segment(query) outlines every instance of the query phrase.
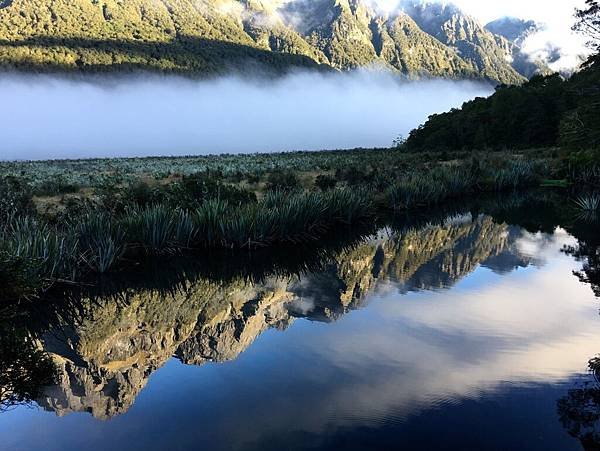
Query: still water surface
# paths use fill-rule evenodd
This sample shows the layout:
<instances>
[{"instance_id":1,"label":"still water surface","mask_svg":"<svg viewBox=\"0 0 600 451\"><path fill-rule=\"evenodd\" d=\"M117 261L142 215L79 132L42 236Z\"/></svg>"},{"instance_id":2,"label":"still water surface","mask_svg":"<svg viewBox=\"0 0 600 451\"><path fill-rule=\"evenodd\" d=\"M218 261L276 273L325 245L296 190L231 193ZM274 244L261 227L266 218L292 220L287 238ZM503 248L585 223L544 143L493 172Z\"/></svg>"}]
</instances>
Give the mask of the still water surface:
<instances>
[{"instance_id":1,"label":"still water surface","mask_svg":"<svg viewBox=\"0 0 600 451\"><path fill-rule=\"evenodd\" d=\"M600 436L600 387L587 363L600 352L599 302L594 293L594 267L585 263L597 261L598 251L590 242L596 230L581 232L575 223L556 220L525 228L500 218L471 212L403 229L385 228L369 238L337 252L319 268L293 274L266 274L260 278L231 277L220 281L197 277L175 283L167 290L150 287L131 287L100 296L80 296L76 303L66 303L51 321L33 326L38 345L51 355L58 368L58 383L42 389L34 403L10 407L0 414L1 448L14 450L153 450L416 449L563 450L598 449Z\"/></svg>"}]
</instances>

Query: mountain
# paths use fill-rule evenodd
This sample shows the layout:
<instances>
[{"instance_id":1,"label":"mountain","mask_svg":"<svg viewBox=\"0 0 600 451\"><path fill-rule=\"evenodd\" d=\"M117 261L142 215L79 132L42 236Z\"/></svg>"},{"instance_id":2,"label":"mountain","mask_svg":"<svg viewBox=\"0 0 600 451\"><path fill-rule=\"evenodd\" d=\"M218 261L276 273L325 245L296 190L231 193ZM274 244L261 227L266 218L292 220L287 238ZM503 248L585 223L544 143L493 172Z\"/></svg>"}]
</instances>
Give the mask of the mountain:
<instances>
[{"instance_id":1,"label":"mountain","mask_svg":"<svg viewBox=\"0 0 600 451\"><path fill-rule=\"evenodd\" d=\"M503 17L487 24L485 28L489 31L499 36L503 37L509 41L516 44L521 44L525 38L541 29L541 26L534 21L530 20L524 20L512 17Z\"/></svg>"},{"instance_id":2,"label":"mountain","mask_svg":"<svg viewBox=\"0 0 600 451\"><path fill-rule=\"evenodd\" d=\"M151 70L204 76L256 68L281 74L297 67L324 70L344 70L375 65L410 77L483 78L496 83L519 84L531 70L522 71L510 63L517 43L485 27L453 5L405 1L398 9L385 12L378 9L368 0L57 0L50 2L39 0L5 0L0 3L0 67L25 71L80 71Z\"/></svg>"},{"instance_id":3,"label":"mountain","mask_svg":"<svg viewBox=\"0 0 600 451\"><path fill-rule=\"evenodd\" d=\"M530 79L533 75L550 75L553 71L548 67L547 62L540 60L535 60L522 49L527 38L542 30L543 26L531 20L528 21L511 17L504 17L487 24L485 28L496 35L505 38L509 43L508 50L512 59L512 66L520 73Z\"/></svg>"},{"instance_id":4,"label":"mountain","mask_svg":"<svg viewBox=\"0 0 600 451\"><path fill-rule=\"evenodd\" d=\"M451 48L455 48L461 57L466 61L480 74L487 78L513 84L523 80L522 76L510 65L510 47L505 38L493 34L484 28L477 20L465 14L457 7L451 4L413 2L406 4L405 9L422 29Z\"/></svg>"}]
</instances>

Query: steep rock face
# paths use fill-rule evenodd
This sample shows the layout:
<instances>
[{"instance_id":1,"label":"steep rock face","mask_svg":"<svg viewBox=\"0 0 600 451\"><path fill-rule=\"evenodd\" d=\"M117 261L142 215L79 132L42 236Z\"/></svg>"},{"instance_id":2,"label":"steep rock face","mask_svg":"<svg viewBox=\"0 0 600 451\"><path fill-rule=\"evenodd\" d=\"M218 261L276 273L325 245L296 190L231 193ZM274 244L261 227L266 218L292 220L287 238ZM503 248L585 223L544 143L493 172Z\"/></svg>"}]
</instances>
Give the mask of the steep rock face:
<instances>
[{"instance_id":1,"label":"steep rock face","mask_svg":"<svg viewBox=\"0 0 600 451\"><path fill-rule=\"evenodd\" d=\"M42 337L43 347L56 361L61 373L59 384L50 388L40 403L44 408L54 410L60 415L75 411L88 411L96 417L104 419L126 411L130 407L138 393L145 385L150 374L171 358L177 346L191 334L197 322L198 312L217 296L218 287L214 284L199 282L189 287L166 293L154 290L131 290L116 296L98 299L82 299L78 301L81 311L61 327L51 330Z\"/></svg>"},{"instance_id":2,"label":"steep rock face","mask_svg":"<svg viewBox=\"0 0 600 451\"><path fill-rule=\"evenodd\" d=\"M149 376L156 368L149 367L141 368L134 366L114 372L92 371L88 368L76 365L55 355L54 360L58 369L59 379L57 384L47 388L43 397L37 401L40 406L46 410L55 412L59 417L75 412L86 412L98 419L106 420L125 412L132 406L138 394L146 384Z\"/></svg>"},{"instance_id":3,"label":"steep rock face","mask_svg":"<svg viewBox=\"0 0 600 451\"><path fill-rule=\"evenodd\" d=\"M486 24L485 28L489 31L499 36L503 37L509 41L518 45L521 44L526 37L540 30L540 26L534 21L530 20L526 20L510 17L504 17Z\"/></svg>"},{"instance_id":4,"label":"steep rock face","mask_svg":"<svg viewBox=\"0 0 600 451\"><path fill-rule=\"evenodd\" d=\"M456 7L417 2L404 4L403 9L383 13L366 0L291 0L125 0L55 0L50 3L39 0L22 0L4 4L0 11L0 66L27 70L92 71L142 69L209 75L256 66L276 72L283 72L296 67L346 70L371 65L380 66L413 78L427 76L456 78L477 77L504 83L517 83L524 80L510 64L529 73L531 68L518 58L517 43L487 30Z\"/></svg>"},{"instance_id":5,"label":"steep rock face","mask_svg":"<svg viewBox=\"0 0 600 451\"><path fill-rule=\"evenodd\" d=\"M488 31L473 18L465 14L458 8L451 4L443 4L414 2L406 4L405 8L407 12L423 30L433 36L441 42L457 50L460 56L474 67L480 74L493 80L502 81L506 83L520 83L525 79L511 65L511 55L508 51L508 42L505 38L495 35Z\"/></svg>"},{"instance_id":6,"label":"steep rock face","mask_svg":"<svg viewBox=\"0 0 600 451\"><path fill-rule=\"evenodd\" d=\"M384 23L378 21L374 22L374 29L379 31L379 38L381 47L380 56L391 66L404 73L431 76L435 75L450 78L463 78L476 77L477 73L467 62L462 59L454 49L444 45L420 29L416 23L406 14L402 13Z\"/></svg>"}]
</instances>

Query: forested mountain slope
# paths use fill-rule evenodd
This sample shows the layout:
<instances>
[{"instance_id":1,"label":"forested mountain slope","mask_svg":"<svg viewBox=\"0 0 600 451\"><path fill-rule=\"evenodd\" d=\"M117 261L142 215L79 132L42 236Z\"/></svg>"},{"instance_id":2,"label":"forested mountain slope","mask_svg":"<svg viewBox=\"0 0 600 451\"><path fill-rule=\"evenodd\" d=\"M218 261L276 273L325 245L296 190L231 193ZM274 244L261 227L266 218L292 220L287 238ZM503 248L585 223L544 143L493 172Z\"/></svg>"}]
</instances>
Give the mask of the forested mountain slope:
<instances>
[{"instance_id":1,"label":"forested mountain slope","mask_svg":"<svg viewBox=\"0 0 600 451\"><path fill-rule=\"evenodd\" d=\"M522 86L500 86L490 98L478 98L463 105L461 109L455 109L447 113L432 115L426 123L411 133L406 144L407 149L415 151L468 149L475 150L514 148L518 149L544 147L561 146L578 149L598 149L600 145L600 55L596 55L589 60L581 71L567 80L557 74L546 76L536 76Z\"/></svg>"},{"instance_id":2,"label":"forested mountain slope","mask_svg":"<svg viewBox=\"0 0 600 451\"><path fill-rule=\"evenodd\" d=\"M365 0L192 0L1 0L0 5L0 66L9 69L43 71L92 71L142 69L209 75L256 65L277 72L299 67L345 70L368 65L382 66L414 78L426 76L457 78L482 78L495 82L511 84L523 82L530 72L521 74L509 63L516 44L488 30L456 7L406 2L399 10L385 13L375 9Z\"/></svg>"}]
</instances>

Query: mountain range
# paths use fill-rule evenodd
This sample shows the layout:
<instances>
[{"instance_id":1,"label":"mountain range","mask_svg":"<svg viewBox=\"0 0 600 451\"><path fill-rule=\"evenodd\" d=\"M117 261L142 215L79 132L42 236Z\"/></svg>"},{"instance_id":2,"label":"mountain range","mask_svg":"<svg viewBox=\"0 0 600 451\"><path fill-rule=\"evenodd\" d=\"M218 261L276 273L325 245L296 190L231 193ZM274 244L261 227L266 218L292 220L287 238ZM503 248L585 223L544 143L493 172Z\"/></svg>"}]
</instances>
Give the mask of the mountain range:
<instances>
[{"instance_id":1,"label":"mountain range","mask_svg":"<svg viewBox=\"0 0 600 451\"><path fill-rule=\"evenodd\" d=\"M367 66L379 66L412 78L432 77L485 79L495 83L518 84L536 73L549 71L542 62L533 62L520 50L524 38L537 29L535 23L509 19L499 20L485 26L452 4L407 0L393 11L382 11L368 0L54 0L0 0L0 68L23 71L82 71L149 70L207 76L255 67L281 74L298 67L329 71L346 70Z\"/></svg>"}]
</instances>

